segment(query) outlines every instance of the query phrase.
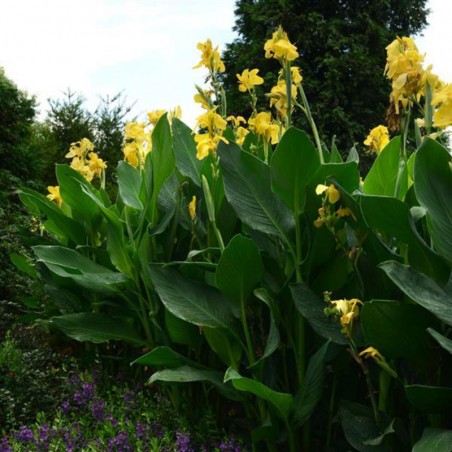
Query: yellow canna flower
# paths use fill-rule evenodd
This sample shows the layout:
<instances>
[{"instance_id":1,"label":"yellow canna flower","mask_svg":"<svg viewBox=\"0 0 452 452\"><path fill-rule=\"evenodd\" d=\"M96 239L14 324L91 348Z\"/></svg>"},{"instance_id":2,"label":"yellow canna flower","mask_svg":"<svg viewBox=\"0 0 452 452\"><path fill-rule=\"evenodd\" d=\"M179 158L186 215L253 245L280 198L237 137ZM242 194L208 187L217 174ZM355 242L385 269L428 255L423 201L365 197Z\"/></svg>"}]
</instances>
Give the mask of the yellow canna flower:
<instances>
[{"instance_id":1,"label":"yellow canna flower","mask_svg":"<svg viewBox=\"0 0 452 452\"><path fill-rule=\"evenodd\" d=\"M382 125L379 125L371 130L368 136L364 142L364 145L368 146L373 151L378 154L384 149L389 142L389 137L388 128Z\"/></svg>"},{"instance_id":2,"label":"yellow canna flower","mask_svg":"<svg viewBox=\"0 0 452 452\"><path fill-rule=\"evenodd\" d=\"M265 58L274 58L282 60L284 62L288 61L292 61L299 57L296 46L291 43L288 38L287 33L283 31L281 25L272 35L271 39L267 40L264 46L265 54Z\"/></svg>"},{"instance_id":3,"label":"yellow canna flower","mask_svg":"<svg viewBox=\"0 0 452 452\"><path fill-rule=\"evenodd\" d=\"M227 123L222 116L216 113L216 107L212 109L201 115L197 119L197 125L202 128L211 131L216 130L223 131L227 128Z\"/></svg>"},{"instance_id":4,"label":"yellow canna flower","mask_svg":"<svg viewBox=\"0 0 452 452\"><path fill-rule=\"evenodd\" d=\"M340 193L334 185L335 184L330 184L330 186L327 186L322 184L318 184L315 191L317 195L322 195L320 194L326 193L328 197L328 201L332 204L335 204L340 198Z\"/></svg>"},{"instance_id":5,"label":"yellow canna flower","mask_svg":"<svg viewBox=\"0 0 452 452\"><path fill-rule=\"evenodd\" d=\"M226 118L227 122L231 122L234 129L239 127L241 123L246 124L246 121L244 117L240 116L235 116L231 115Z\"/></svg>"},{"instance_id":6,"label":"yellow canna flower","mask_svg":"<svg viewBox=\"0 0 452 452\"><path fill-rule=\"evenodd\" d=\"M218 45L214 50L211 41L212 40L208 39L203 43L197 43L197 49L201 51L201 59L199 63L195 67L194 65L194 69L204 66L212 72L225 72L225 67L223 62L221 59L220 54L218 50Z\"/></svg>"},{"instance_id":7,"label":"yellow canna flower","mask_svg":"<svg viewBox=\"0 0 452 452\"><path fill-rule=\"evenodd\" d=\"M151 125L155 126L160 118L164 115L167 111L163 109L159 109L157 110L151 111L147 113L149 122Z\"/></svg>"},{"instance_id":8,"label":"yellow canna flower","mask_svg":"<svg viewBox=\"0 0 452 452\"><path fill-rule=\"evenodd\" d=\"M191 201L188 206L189 212L190 217L193 222L196 218L196 209L197 201L196 196L193 196Z\"/></svg>"},{"instance_id":9,"label":"yellow canna flower","mask_svg":"<svg viewBox=\"0 0 452 452\"><path fill-rule=\"evenodd\" d=\"M370 346L364 350L359 353L359 356L365 358L365 359L372 358L379 366L393 377L398 379L398 374L388 363L385 357L374 347Z\"/></svg>"},{"instance_id":10,"label":"yellow canna flower","mask_svg":"<svg viewBox=\"0 0 452 452\"><path fill-rule=\"evenodd\" d=\"M358 299L355 298L350 300L346 299L337 300L331 301L335 308L338 312L340 316L340 321L341 325L344 329L344 331L347 335L350 334L354 321L359 317L359 304L363 303Z\"/></svg>"},{"instance_id":11,"label":"yellow canna flower","mask_svg":"<svg viewBox=\"0 0 452 452\"><path fill-rule=\"evenodd\" d=\"M49 192L50 193L46 196L50 201L54 201L58 206L59 207L61 207L63 200L60 194L60 190L59 186L48 186L47 188Z\"/></svg>"},{"instance_id":12,"label":"yellow canna flower","mask_svg":"<svg viewBox=\"0 0 452 452\"><path fill-rule=\"evenodd\" d=\"M250 71L246 69L240 74L236 75L239 82L239 89L241 92L245 92L253 90L255 86L260 85L264 83L264 79L257 75L260 69L254 69Z\"/></svg>"},{"instance_id":13,"label":"yellow canna flower","mask_svg":"<svg viewBox=\"0 0 452 452\"><path fill-rule=\"evenodd\" d=\"M434 117L433 118L435 127L444 128L452 125L452 84L447 84L439 91L433 96L431 104L435 107L439 106L434 113Z\"/></svg>"},{"instance_id":14,"label":"yellow canna flower","mask_svg":"<svg viewBox=\"0 0 452 452\"><path fill-rule=\"evenodd\" d=\"M103 171L107 168L107 164L94 152L90 152L88 155L89 159L87 161L89 169L93 172L94 176L100 178Z\"/></svg>"},{"instance_id":15,"label":"yellow canna flower","mask_svg":"<svg viewBox=\"0 0 452 452\"><path fill-rule=\"evenodd\" d=\"M373 347L369 347L359 353L359 356L361 356L365 358L369 358L370 357L375 359L376 358L382 360L380 359L384 359L380 352L376 349Z\"/></svg>"},{"instance_id":16,"label":"yellow canna flower","mask_svg":"<svg viewBox=\"0 0 452 452\"><path fill-rule=\"evenodd\" d=\"M394 104L397 115L399 112L399 104L405 109L412 101L414 97L417 101L422 93L425 82L423 82L423 69L422 65L424 58L419 52L413 40L408 37L399 37L386 47L387 53L387 62L385 68L385 73L392 82L392 88L391 99Z\"/></svg>"},{"instance_id":17,"label":"yellow canna flower","mask_svg":"<svg viewBox=\"0 0 452 452\"><path fill-rule=\"evenodd\" d=\"M85 158L86 154L89 152L93 151L94 147L94 145L90 140L86 138L82 138L80 141L72 143L71 144L69 152L64 156L67 158L72 158L77 157L82 159Z\"/></svg>"},{"instance_id":18,"label":"yellow canna flower","mask_svg":"<svg viewBox=\"0 0 452 452\"><path fill-rule=\"evenodd\" d=\"M284 119L287 115L287 106L288 108L287 99L287 91L286 84L285 80L279 80L276 86L271 89L271 93L267 94L270 99L270 107L274 106ZM297 91L296 86L292 84L291 89L291 93L292 99L296 99L297 95Z\"/></svg>"},{"instance_id":19,"label":"yellow canna flower","mask_svg":"<svg viewBox=\"0 0 452 452\"><path fill-rule=\"evenodd\" d=\"M272 121L271 114L270 112L259 112L256 116L249 119L248 122L250 129L262 137L266 143L276 144L279 140L279 126Z\"/></svg>"},{"instance_id":20,"label":"yellow canna flower","mask_svg":"<svg viewBox=\"0 0 452 452\"><path fill-rule=\"evenodd\" d=\"M241 126L240 126L234 130L237 144L242 145L243 145L245 139L249 132L250 131Z\"/></svg>"},{"instance_id":21,"label":"yellow canna flower","mask_svg":"<svg viewBox=\"0 0 452 452\"><path fill-rule=\"evenodd\" d=\"M133 140L137 142L143 142L148 138L147 134L144 129L145 129L145 124L143 123L130 122L126 124L125 129L125 140Z\"/></svg>"}]
</instances>

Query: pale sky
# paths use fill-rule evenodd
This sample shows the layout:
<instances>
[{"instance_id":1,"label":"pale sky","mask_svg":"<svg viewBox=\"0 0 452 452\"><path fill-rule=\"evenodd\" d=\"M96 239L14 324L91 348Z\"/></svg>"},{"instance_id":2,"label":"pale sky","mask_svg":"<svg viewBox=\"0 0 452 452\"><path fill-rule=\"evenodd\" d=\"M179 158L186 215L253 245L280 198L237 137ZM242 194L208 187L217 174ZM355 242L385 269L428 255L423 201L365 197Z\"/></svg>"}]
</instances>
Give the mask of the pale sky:
<instances>
[{"instance_id":1,"label":"pale sky","mask_svg":"<svg viewBox=\"0 0 452 452\"><path fill-rule=\"evenodd\" d=\"M133 113L142 118L147 110L170 109L178 105L182 107L184 121L192 127L200 109L194 104L195 84L203 85L206 72L202 69L192 70L200 59L196 44L209 38L222 49L236 37L232 30L234 23L234 0L14 0L0 0L0 65L19 88L37 96L42 111L48 109L47 98L60 98L67 88L84 95L92 109L97 105L99 96L113 95L123 90L130 104L136 101ZM447 82L452 82L452 0L430 0L430 26L424 30L424 38L415 39L421 51L427 53L426 61L434 66L433 71Z\"/></svg>"}]
</instances>

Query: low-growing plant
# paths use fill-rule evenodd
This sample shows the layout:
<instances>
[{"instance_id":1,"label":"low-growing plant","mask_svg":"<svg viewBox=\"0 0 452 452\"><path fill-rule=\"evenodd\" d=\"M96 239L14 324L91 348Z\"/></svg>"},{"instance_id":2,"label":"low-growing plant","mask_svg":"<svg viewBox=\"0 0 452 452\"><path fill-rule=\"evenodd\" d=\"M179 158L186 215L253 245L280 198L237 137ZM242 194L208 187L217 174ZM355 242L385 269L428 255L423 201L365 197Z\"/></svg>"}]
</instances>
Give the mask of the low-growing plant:
<instances>
[{"instance_id":1,"label":"low-growing plant","mask_svg":"<svg viewBox=\"0 0 452 452\"><path fill-rule=\"evenodd\" d=\"M85 373L69 372L67 381L68 393L61 401L54 414L41 412L33 423L21 425L3 435L0 444L0 450L4 452L24 450L31 451L66 451L70 450L97 451L173 451L188 452L193 450L236 452L247 450L245 444L233 435L227 435L207 418L201 417L195 425L182 413L175 411L170 401L157 393L137 385L132 388L118 376L115 382L112 378L103 379L98 373L91 374Z\"/></svg>"},{"instance_id":2,"label":"low-growing plant","mask_svg":"<svg viewBox=\"0 0 452 452\"><path fill-rule=\"evenodd\" d=\"M360 178L357 151L352 147L345 161L334 144L321 143L304 91L300 69L292 63L300 55L280 27L265 44L266 57L277 59L281 65L278 82L267 95L275 114L257 109L255 91L263 82L255 68L238 75L239 89L251 95L252 118L227 117L226 96L217 76L226 69L210 40L197 45L203 54L197 67L208 68L209 88L197 87L196 101L204 107L196 135L172 113L150 112L148 123L128 123L123 152L126 160L118 163L118 199L110 200L103 188L105 165L98 157L87 139L73 144L68 155L72 165L57 165L58 187L51 187L48 197L22 188L18 194L34 215L42 217L44 234L33 249L40 263L40 274L53 301L47 323L76 340L92 342L124 341L148 351L132 363L152 368L150 383L160 383L176 407L188 399L193 406L208 405L218 417L230 408L238 424L248 430L255 448L277 449L279 443L290 450L410 450L431 450L435 442L451 443L450 331L452 231L452 178L450 153L441 142L445 127L451 124L451 87L422 66L422 58L411 38L398 38L389 46L386 73L393 86L388 122L391 133L401 133L390 140L387 126L373 128L365 144L378 156L363 182ZM306 115L313 136L292 127L292 115L299 111Z\"/></svg>"}]
</instances>

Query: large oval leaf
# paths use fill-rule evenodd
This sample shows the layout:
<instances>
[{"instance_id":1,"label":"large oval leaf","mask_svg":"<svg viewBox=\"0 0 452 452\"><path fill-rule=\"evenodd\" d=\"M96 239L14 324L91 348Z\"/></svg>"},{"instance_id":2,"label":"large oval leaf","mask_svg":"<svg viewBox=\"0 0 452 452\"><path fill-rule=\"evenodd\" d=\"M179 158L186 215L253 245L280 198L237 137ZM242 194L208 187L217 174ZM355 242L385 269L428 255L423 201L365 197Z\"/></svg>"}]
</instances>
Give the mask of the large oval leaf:
<instances>
[{"instance_id":1,"label":"large oval leaf","mask_svg":"<svg viewBox=\"0 0 452 452\"><path fill-rule=\"evenodd\" d=\"M217 266L216 275L216 282L219 289L224 293L230 296L237 301L246 300L256 286L261 280L264 270L263 264L257 247L253 240L237 234L229 243L223 252Z\"/></svg>"},{"instance_id":2,"label":"large oval leaf","mask_svg":"<svg viewBox=\"0 0 452 452\"><path fill-rule=\"evenodd\" d=\"M206 326L214 328L221 328L230 329L232 320L232 316L228 302L220 292L214 288L205 284L189 279L173 269L163 269L151 264L149 267L150 276L161 299L166 308L174 315L190 323L200 326Z\"/></svg>"},{"instance_id":3,"label":"large oval leaf","mask_svg":"<svg viewBox=\"0 0 452 452\"><path fill-rule=\"evenodd\" d=\"M137 332L134 328L132 322L127 320L109 317L101 314L91 313L78 313L76 314L69 314L51 318L51 323L71 338L81 342L104 343L110 340L118 340L137 345L144 345L146 342Z\"/></svg>"},{"instance_id":4,"label":"large oval leaf","mask_svg":"<svg viewBox=\"0 0 452 452\"><path fill-rule=\"evenodd\" d=\"M290 243L288 236L295 225L293 215L281 199L271 189L270 168L263 162L252 155L241 150L239 146L232 142L227 145L221 141L217 150L220 157L220 166L222 171L226 196L240 220L253 228L263 232L281 237L286 243Z\"/></svg>"},{"instance_id":5,"label":"large oval leaf","mask_svg":"<svg viewBox=\"0 0 452 452\"><path fill-rule=\"evenodd\" d=\"M289 128L284 134L279 143L272 157L270 166L271 170L272 184L273 191L277 193L284 201L294 214L298 215L302 213L306 199L306 188L320 164L319 156L314 146L306 133L295 128Z\"/></svg>"},{"instance_id":6,"label":"large oval leaf","mask_svg":"<svg viewBox=\"0 0 452 452\"><path fill-rule=\"evenodd\" d=\"M430 221L429 228L434 245L438 252L452 265L452 181L451 156L445 147L433 140L427 139L417 152L414 166L415 188L416 196L420 203L428 212Z\"/></svg>"},{"instance_id":7,"label":"large oval leaf","mask_svg":"<svg viewBox=\"0 0 452 452\"><path fill-rule=\"evenodd\" d=\"M409 297L417 303L431 312L441 320L449 325L452 325L452 298L433 280L424 275L413 270L409 267L393 261L388 261L379 265L393 282Z\"/></svg>"}]
</instances>

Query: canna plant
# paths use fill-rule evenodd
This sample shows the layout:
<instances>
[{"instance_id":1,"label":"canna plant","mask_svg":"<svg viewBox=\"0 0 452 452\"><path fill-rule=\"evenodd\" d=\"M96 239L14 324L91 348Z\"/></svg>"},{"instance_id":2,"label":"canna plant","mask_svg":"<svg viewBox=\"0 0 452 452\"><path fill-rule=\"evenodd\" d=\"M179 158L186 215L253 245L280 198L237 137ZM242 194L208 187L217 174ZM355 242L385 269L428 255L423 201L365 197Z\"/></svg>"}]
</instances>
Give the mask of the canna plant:
<instances>
[{"instance_id":1,"label":"canna plant","mask_svg":"<svg viewBox=\"0 0 452 452\"><path fill-rule=\"evenodd\" d=\"M344 153L321 142L303 88L300 68L293 65L299 53L280 27L265 44L266 57L278 59L281 67L277 84L268 95L271 111L258 111L255 92L264 82L255 68L237 75L240 91L249 95L253 113L249 119L227 115L226 96L218 75L226 69L210 40L197 45L203 56L198 66L208 69L208 88L197 87L195 99L205 111L199 118L195 134L173 113L155 112L149 115L149 124L132 123L127 126L123 160L117 166L118 194L112 201L103 188L105 164L83 140L70 151L71 165L56 165L59 187L51 187L48 197L24 188L18 194L33 214L44 219L43 232L34 248L40 274L53 303L47 310L47 322L75 340L97 343L120 340L147 351L143 356L127 355L134 365L148 365L154 370L149 382L165 386L176 405L186 393L193 403L207 403L217 407L219 416L232 405L236 422L248 428L255 448L274 450L282 443L289 451L319 449L373 451L445 451L451 442L450 387L452 296L450 277L452 249L452 181L450 153L442 143L445 126L452 124L450 88L422 66L422 60L412 40L400 37L388 47L387 75L393 82L388 129L401 132L391 140L386 126L374 128L365 143L378 156L363 182L360 175L356 148ZM311 127L310 134L292 127L292 114L305 114Z\"/></svg>"}]
</instances>

